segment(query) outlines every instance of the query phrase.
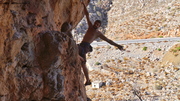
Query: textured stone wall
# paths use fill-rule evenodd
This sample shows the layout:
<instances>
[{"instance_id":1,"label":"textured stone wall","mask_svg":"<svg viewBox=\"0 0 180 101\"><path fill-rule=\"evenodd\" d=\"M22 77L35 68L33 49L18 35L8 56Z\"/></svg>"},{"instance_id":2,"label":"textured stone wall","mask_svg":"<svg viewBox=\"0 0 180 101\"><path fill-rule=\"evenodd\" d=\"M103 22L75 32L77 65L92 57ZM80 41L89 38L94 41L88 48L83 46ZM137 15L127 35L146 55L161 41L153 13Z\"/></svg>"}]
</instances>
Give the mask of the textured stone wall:
<instances>
[{"instance_id":1,"label":"textured stone wall","mask_svg":"<svg viewBox=\"0 0 180 101\"><path fill-rule=\"evenodd\" d=\"M81 68L79 59L77 58L78 54L76 44L74 40L64 33L60 32L61 26L64 22L71 22L74 28L81 19L82 19L83 15L83 7L80 0L0 0L0 101L86 101L86 95L85 88L83 82L83 76L81 72ZM84 2L88 3L87 0Z\"/></svg>"}]
</instances>

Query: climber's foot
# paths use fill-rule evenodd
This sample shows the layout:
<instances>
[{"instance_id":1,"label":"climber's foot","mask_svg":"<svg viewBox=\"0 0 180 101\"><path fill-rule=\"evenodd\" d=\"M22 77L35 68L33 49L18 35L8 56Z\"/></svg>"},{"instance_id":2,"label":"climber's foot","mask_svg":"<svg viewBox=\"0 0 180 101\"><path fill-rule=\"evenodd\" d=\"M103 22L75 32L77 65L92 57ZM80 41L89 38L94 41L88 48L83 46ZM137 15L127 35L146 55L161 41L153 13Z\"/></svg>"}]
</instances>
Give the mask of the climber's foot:
<instances>
[{"instance_id":1,"label":"climber's foot","mask_svg":"<svg viewBox=\"0 0 180 101\"><path fill-rule=\"evenodd\" d=\"M87 101L93 101L89 98L87 98Z\"/></svg>"},{"instance_id":2,"label":"climber's foot","mask_svg":"<svg viewBox=\"0 0 180 101\"><path fill-rule=\"evenodd\" d=\"M90 85L91 85L91 81L86 81L85 86Z\"/></svg>"}]
</instances>

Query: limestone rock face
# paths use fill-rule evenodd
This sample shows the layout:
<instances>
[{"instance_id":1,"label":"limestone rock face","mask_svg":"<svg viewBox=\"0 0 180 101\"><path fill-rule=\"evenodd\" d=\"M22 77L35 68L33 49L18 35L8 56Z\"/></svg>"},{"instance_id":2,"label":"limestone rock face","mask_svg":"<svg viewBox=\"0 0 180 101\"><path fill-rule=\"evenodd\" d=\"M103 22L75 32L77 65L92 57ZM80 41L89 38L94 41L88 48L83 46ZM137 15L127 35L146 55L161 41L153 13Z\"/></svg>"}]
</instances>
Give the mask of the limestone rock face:
<instances>
[{"instance_id":1,"label":"limestone rock face","mask_svg":"<svg viewBox=\"0 0 180 101\"><path fill-rule=\"evenodd\" d=\"M80 62L78 58L78 52L76 44L74 40L64 33L58 31L61 29L61 25L65 22L71 22L74 28L81 19L82 19L83 15L83 7L80 0L1 0L0 3L0 101L86 101L87 97L86 96L85 88L83 82L83 76L81 70ZM86 4L89 1L85 0Z\"/></svg>"}]
</instances>

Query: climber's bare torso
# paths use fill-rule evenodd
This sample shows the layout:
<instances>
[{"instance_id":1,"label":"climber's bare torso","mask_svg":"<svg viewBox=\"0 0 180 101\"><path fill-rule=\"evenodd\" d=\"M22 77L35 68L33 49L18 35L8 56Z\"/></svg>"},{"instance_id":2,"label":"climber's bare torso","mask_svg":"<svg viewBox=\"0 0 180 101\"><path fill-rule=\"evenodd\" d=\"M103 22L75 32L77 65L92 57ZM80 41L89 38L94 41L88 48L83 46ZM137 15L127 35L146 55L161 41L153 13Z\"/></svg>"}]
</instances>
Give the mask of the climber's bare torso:
<instances>
[{"instance_id":1,"label":"climber's bare torso","mask_svg":"<svg viewBox=\"0 0 180 101\"><path fill-rule=\"evenodd\" d=\"M97 30L97 28L92 27L94 26L89 26L89 27L85 35L86 36L84 36L82 41L85 42L91 43L96 39L102 35L102 33L101 32Z\"/></svg>"},{"instance_id":2,"label":"climber's bare torso","mask_svg":"<svg viewBox=\"0 0 180 101\"><path fill-rule=\"evenodd\" d=\"M101 25L101 21L100 20L96 20L93 25L91 21L90 22L89 14L85 5L83 1L82 3L84 7L84 12L86 16L86 18L88 25L89 26L87 31L82 41L82 42L86 42L91 43L96 39L99 37L101 39L107 42L112 45L116 46L117 47L121 50L123 50L123 46L117 44L103 35L99 30L98 32L98 29Z\"/></svg>"}]
</instances>

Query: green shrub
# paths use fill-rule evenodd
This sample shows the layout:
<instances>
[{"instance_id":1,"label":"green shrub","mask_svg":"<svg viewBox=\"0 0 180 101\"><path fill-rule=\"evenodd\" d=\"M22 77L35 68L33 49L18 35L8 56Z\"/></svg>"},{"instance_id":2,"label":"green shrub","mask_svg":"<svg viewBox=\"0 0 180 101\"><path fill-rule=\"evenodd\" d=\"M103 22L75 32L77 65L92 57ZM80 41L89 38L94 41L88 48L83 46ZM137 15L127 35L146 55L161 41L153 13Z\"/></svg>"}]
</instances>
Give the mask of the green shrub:
<instances>
[{"instance_id":1,"label":"green shrub","mask_svg":"<svg viewBox=\"0 0 180 101\"><path fill-rule=\"evenodd\" d=\"M171 52L176 53L178 51L176 49L172 49Z\"/></svg>"},{"instance_id":2,"label":"green shrub","mask_svg":"<svg viewBox=\"0 0 180 101\"><path fill-rule=\"evenodd\" d=\"M161 51L161 49L159 48L156 50Z\"/></svg>"},{"instance_id":3,"label":"green shrub","mask_svg":"<svg viewBox=\"0 0 180 101\"><path fill-rule=\"evenodd\" d=\"M162 90L163 87L160 85L155 85L155 89L158 90Z\"/></svg>"},{"instance_id":4,"label":"green shrub","mask_svg":"<svg viewBox=\"0 0 180 101\"><path fill-rule=\"evenodd\" d=\"M180 47L176 47L177 50L180 51Z\"/></svg>"},{"instance_id":5,"label":"green shrub","mask_svg":"<svg viewBox=\"0 0 180 101\"><path fill-rule=\"evenodd\" d=\"M143 47L143 50L146 51L147 49L147 47Z\"/></svg>"},{"instance_id":6,"label":"green shrub","mask_svg":"<svg viewBox=\"0 0 180 101\"><path fill-rule=\"evenodd\" d=\"M100 62L96 62L95 65L101 65L101 63Z\"/></svg>"}]
</instances>

